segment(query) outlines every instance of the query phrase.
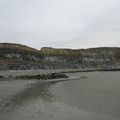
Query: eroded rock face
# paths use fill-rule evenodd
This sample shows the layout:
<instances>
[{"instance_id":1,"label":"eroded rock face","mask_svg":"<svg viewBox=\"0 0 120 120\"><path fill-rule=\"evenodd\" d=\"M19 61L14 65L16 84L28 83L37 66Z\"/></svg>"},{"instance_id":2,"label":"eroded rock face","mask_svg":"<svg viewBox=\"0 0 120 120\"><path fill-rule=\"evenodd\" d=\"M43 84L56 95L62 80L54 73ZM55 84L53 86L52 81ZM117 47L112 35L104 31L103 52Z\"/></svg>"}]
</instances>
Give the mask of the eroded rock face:
<instances>
[{"instance_id":1,"label":"eroded rock face","mask_svg":"<svg viewBox=\"0 0 120 120\"><path fill-rule=\"evenodd\" d=\"M46 48L42 48L40 51L26 46L10 44L0 44L0 69L73 69L86 68L91 67L89 68L96 67L107 67L116 66L116 67L120 66L120 48L100 48L82 49L76 50L68 49L64 49Z\"/></svg>"},{"instance_id":2,"label":"eroded rock face","mask_svg":"<svg viewBox=\"0 0 120 120\"><path fill-rule=\"evenodd\" d=\"M28 54L24 55L16 53L8 53L4 55L6 58L13 60L19 61L23 61L27 60L28 61L32 61L37 62L41 60L40 57L33 55L26 55Z\"/></svg>"},{"instance_id":3,"label":"eroded rock face","mask_svg":"<svg viewBox=\"0 0 120 120\"><path fill-rule=\"evenodd\" d=\"M90 55L92 56L88 55L90 56L85 55L87 56L75 57L77 56L73 57L69 57L55 56L44 56L43 61L48 62L59 62L70 63L74 63L78 64L79 63L84 63L82 64L87 63L96 63L94 64L99 63L112 63L113 62L112 55L100 56L101 57L95 56Z\"/></svg>"}]
</instances>

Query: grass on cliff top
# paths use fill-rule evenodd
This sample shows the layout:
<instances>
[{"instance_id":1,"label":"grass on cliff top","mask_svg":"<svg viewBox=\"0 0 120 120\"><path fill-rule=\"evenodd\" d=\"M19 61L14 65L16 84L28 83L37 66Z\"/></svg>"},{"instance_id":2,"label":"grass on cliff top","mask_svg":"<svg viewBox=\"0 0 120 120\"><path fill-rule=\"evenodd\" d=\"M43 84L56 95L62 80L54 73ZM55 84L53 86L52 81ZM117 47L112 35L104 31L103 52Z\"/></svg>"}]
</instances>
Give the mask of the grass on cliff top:
<instances>
[{"instance_id":1,"label":"grass on cliff top","mask_svg":"<svg viewBox=\"0 0 120 120\"><path fill-rule=\"evenodd\" d=\"M3 48L16 49L28 51L35 51L35 52L39 50L32 48L25 45L23 45L12 43L0 43L0 48Z\"/></svg>"},{"instance_id":2,"label":"grass on cliff top","mask_svg":"<svg viewBox=\"0 0 120 120\"><path fill-rule=\"evenodd\" d=\"M76 50L68 49L61 49L49 48L45 47L41 49L40 52L42 54L46 56L61 56L66 57L77 56L81 56L81 52Z\"/></svg>"},{"instance_id":3,"label":"grass on cliff top","mask_svg":"<svg viewBox=\"0 0 120 120\"><path fill-rule=\"evenodd\" d=\"M23 45L11 43L0 43L0 59L6 59L4 60L8 59L5 55L5 54L12 53L16 53L21 54L23 58L27 59L26 55L33 55L38 57L42 59L45 56L52 56L73 57L88 56L99 54L104 54L102 53L108 54L112 54L113 58L114 56L115 58L120 60L120 48L116 47L101 47L97 48L81 49L59 49L48 47L44 47L40 49L42 50L39 50Z\"/></svg>"},{"instance_id":4,"label":"grass on cliff top","mask_svg":"<svg viewBox=\"0 0 120 120\"><path fill-rule=\"evenodd\" d=\"M44 79L42 80L55 79L64 78L68 78L68 76L62 73L49 73L51 74L47 74L35 75L29 75L17 76L16 79L26 79L28 80L35 79L39 80Z\"/></svg>"},{"instance_id":5,"label":"grass on cliff top","mask_svg":"<svg viewBox=\"0 0 120 120\"><path fill-rule=\"evenodd\" d=\"M79 56L90 55L99 54L97 53L101 54L105 53L106 54L111 54L120 53L120 48L116 47L102 47L96 48L82 49L62 49L47 47L43 47L42 49L41 47L40 53L47 56L59 56L70 57L74 56L72 57L77 56L75 57Z\"/></svg>"},{"instance_id":6,"label":"grass on cliff top","mask_svg":"<svg viewBox=\"0 0 120 120\"><path fill-rule=\"evenodd\" d=\"M5 57L5 54L10 53L16 53L24 55L32 55L41 56L40 52L39 51L39 50L32 48L24 45L9 43L0 43L0 57L3 58Z\"/></svg>"}]
</instances>

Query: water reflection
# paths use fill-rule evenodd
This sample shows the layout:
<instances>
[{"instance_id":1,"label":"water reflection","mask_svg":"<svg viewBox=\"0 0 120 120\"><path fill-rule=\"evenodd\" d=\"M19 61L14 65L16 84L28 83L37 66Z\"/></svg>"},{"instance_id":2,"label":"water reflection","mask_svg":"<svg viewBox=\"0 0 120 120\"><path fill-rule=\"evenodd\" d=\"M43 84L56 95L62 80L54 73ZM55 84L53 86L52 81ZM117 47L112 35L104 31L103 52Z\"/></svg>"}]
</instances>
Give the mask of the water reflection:
<instances>
[{"instance_id":1,"label":"water reflection","mask_svg":"<svg viewBox=\"0 0 120 120\"><path fill-rule=\"evenodd\" d=\"M56 82L39 82L38 80L38 82L28 85L24 90L20 92L13 96L11 96L7 98L6 98L0 102L0 112L5 112L9 111L9 112L14 110L14 108L24 105L25 105L29 102L31 101L35 101L37 99L42 99L43 101L52 102L53 98L53 96L49 89L50 89L51 85L56 84Z\"/></svg>"}]
</instances>

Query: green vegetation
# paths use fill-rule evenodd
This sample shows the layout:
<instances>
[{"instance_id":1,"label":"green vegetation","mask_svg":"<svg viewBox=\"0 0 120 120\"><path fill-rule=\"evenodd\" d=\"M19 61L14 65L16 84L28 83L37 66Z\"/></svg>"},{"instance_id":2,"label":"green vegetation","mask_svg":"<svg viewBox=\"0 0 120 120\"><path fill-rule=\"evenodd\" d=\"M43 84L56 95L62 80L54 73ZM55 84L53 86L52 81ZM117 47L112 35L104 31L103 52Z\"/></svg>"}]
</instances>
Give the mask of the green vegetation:
<instances>
[{"instance_id":1,"label":"green vegetation","mask_svg":"<svg viewBox=\"0 0 120 120\"><path fill-rule=\"evenodd\" d=\"M81 56L82 55L80 51L79 50L65 49L59 49L51 48L43 47L45 48L41 48L40 53L46 56L59 56L68 57L77 56Z\"/></svg>"},{"instance_id":2,"label":"green vegetation","mask_svg":"<svg viewBox=\"0 0 120 120\"><path fill-rule=\"evenodd\" d=\"M12 44L8 43L1 43L0 46L0 54L7 53L17 53L25 55L27 54L34 55L40 55L39 50L34 49L26 46L17 44L14 44L10 43Z\"/></svg>"},{"instance_id":3,"label":"green vegetation","mask_svg":"<svg viewBox=\"0 0 120 120\"><path fill-rule=\"evenodd\" d=\"M30 56L35 56L35 57L40 59L41 57L42 59L42 54L40 54L39 50L32 48L22 45L9 43L0 43L0 60L5 59L6 60L7 59L14 60L18 61L17 60L19 61L20 60L20 56L22 60L25 61L30 61L31 60ZM13 55L12 58L7 57L6 55Z\"/></svg>"},{"instance_id":4,"label":"green vegetation","mask_svg":"<svg viewBox=\"0 0 120 120\"><path fill-rule=\"evenodd\" d=\"M51 74L47 74L35 75L27 75L21 76L17 76L16 79L29 79L27 80L31 79L29 80L34 79L41 80L41 79L45 80L50 79L55 79L64 78L68 78L68 76L62 73L49 73Z\"/></svg>"},{"instance_id":5,"label":"green vegetation","mask_svg":"<svg viewBox=\"0 0 120 120\"><path fill-rule=\"evenodd\" d=\"M78 57L91 56L95 55L99 56L105 54L116 56L120 56L116 53L120 53L120 48L114 47L104 47L96 48L82 49L58 49L46 47L42 47L44 48L41 48L40 53L45 56L56 56L71 57ZM115 57L118 58L120 57Z\"/></svg>"},{"instance_id":6,"label":"green vegetation","mask_svg":"<svg viewBox=\"0 0 120 120\"><path fill-rule=\"evenodd\" d=\"M33 63L36 62L41 63L41 64L45 62L45 57L58 57L57 61L59 58L62 61L68 62L81 63L82 59L84 62L85 60L84 65L86 62L86 61L90 61L90 59L93 59L97 61L99 59L104 59L104 61L109 59L111 62L112 63L117 64L115 63L120 63L120 48L114 47L115 48L109 47L92 48L86 49L58 49L47 47L41 48L41 50L39 50L23 45L8 43L0 43L0 63L18 63L29 62ZM85 56L86 58L83 60L83 59ZM53 61L55 62L55 58ZM48 61L46 62L49 62L49 58Z\"/></svg>"}]
</instances>

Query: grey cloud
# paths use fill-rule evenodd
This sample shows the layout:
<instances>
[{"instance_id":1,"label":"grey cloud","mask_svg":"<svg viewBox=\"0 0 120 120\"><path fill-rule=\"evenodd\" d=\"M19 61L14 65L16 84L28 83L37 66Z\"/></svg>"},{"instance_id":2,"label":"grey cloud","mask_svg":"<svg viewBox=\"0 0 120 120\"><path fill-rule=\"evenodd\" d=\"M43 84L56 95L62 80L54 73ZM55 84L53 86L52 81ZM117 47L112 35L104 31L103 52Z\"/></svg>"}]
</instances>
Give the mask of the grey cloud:
<instances>
[{"instance_id":1,"label":"grey cloud","mask_svg":"<svg viewBox=\"0 0 120 120\"><path fill-rule=\"evenodd\" d=\"M120 46L120 34L119 36L120 30L120 1L118 0L76 0L33 0L0 0L0 42L12 42L24 44L34 47L39 49L44 46L56 47L75 48L81 48L101 46Z\"/></svg>"}]
</instances>

